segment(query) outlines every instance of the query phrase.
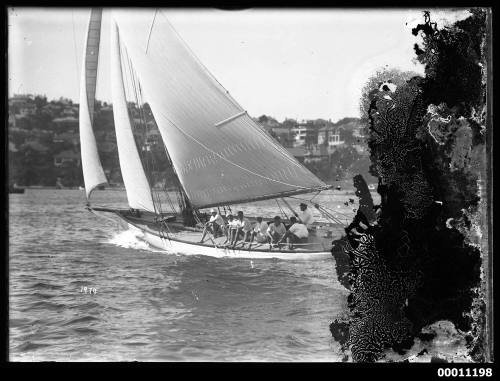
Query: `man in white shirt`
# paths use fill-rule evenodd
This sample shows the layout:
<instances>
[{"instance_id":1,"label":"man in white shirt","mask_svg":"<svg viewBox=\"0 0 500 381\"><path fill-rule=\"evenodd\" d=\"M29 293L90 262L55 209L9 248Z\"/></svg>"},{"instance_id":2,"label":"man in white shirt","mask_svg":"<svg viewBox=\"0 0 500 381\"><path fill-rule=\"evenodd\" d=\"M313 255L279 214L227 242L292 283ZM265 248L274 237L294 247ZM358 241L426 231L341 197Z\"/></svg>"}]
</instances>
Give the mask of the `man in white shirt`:
<instances>
[{"instance_id":1,"label":"man in white shirt","mask_svg":"<svg viewBox=\"0 0 500 381\"><path fill-rule=\"evenodd\" d=\"M286 229L285 225L281 222L281 217L279 216L275 216L274 218L274 222L270 224L269 225L266 233L268 238L269 244L271 249L273 244L276 243L280 246L280 242L283 237L286 233Z\"/></svg>"},{"instance_id":2,"label":"man in white shirt","mask_svg":"<svg viewBox=\"0 0 500 381\"><path fill-rule=\"evenodd\" d=\"M205 225L200 243L204 243L203 242L208 231L212 234L215 239L220 231L221 234L224 225L224 221L222 217L215 209L210 209L211 216L209 220Z\"/></svg>"},{"instance_id":3,"label":"man in white shirt","mask_svg":"<svg viewBox=\"0 0 500 381\"><path fill-rule=\"evenodd\" d=\"M286 233L280 241L281 242L286 239L289 249L292 250L294 243L303 243L307 242L308 236L308 231L306 225L298 222L296 218L292 216L290 219L291 224L292 224Z\"/></svg>"},{"instance_id":4,"label":"man in white shirt","mask_svg":"<svg viewBox=\"0 0 500 381\"><path fill-rule=\"evenodd\" d=\"M235 246L238 240L240 235L243 235L243 242L246 242L250 235L252 228L251 224L248 220L244 218L244 215L242 211L238 211L237 217L231 225L230 228L231 228L230 237L230 241L229 245L233 247Z\"/></svg>"},{"instance_id":5,"label":"man in white shirt","mask_svg":"<svg viewBox=\"0 0 500 381\"><path fill-rule=\"evenodd\" d=\"M267 234L268 224L259 216L258 218L257 216L257 221L253 228L251 232L250 242L248 248L250 249L252 245L254 238L256 239L258 243L263 243L267 241Z\"/></svg>"},{"instance_id":6,"label":"man in white shirt","mask_svg":"<svg viewBox=\"0 0 500 381\"><path fill-rule=\"evenodd\" d=\"M295 213L295 215L298 219L299 222L305 225L309 228L311 227L315 220L311 210L309 209L305 203L301 203L300 206L300 211L299 213Z\"/></svg>"},{"instance_id":7,"label":"man in white shirt","mask_svg":"<svg viewBox=\"0 0 500 381\"><path fill-rule=\"evenodd\" d=\"M235 220L232 214L228 214L226 215L227 221L226 225L224 225L225 235L226 235L226 239L224 242L224 244L228 243L231 238L231 232L234 227L235 221Z\"/></svg>"}]
</instances>

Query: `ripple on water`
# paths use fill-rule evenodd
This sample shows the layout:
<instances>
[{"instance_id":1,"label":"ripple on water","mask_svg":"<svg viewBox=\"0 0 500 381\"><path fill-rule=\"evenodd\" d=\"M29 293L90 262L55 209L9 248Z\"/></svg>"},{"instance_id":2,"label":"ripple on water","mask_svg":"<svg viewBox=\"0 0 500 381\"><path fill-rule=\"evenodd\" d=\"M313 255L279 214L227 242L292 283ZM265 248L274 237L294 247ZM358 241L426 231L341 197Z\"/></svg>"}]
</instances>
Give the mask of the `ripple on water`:
<instances>
[{"instance_id":1,"label":"ripple on water","mask_svg":"<svg viewBox=\"0 0 500 381\"><path fill-rule=\"evenodd\" d=\"M23 343L15 348L16 351L24 352L36 350L42 348L51 346L51 344L49 344L38 342L34 342L28 341Z\"/></svg>"},{"instance_id":2,"label":"ripple on water","mask_svg":"<svg viewBox=\"0 0 500 381\"><path fill-rule=\"evenodd\" d=\"M63 322L63 326L76 325L74 324L88 323L94 321L99 321L100 319L93 316L87 315L85 316L77 317L69 320L64 323Z\"/></svg>"},{"instance_id":3,"label":"ripple on water","mask_svg":"<svg viewBox=\"0 0 500 381\"><path fill-rule=\"evenodd\" d=\"M85 335L96 335L102 332L99 330L87 327L76 327L72 329L74 332Z\"/></svg>"},{"instance_id":4,"label":"ripple on water","mask_svg":"<svg viewBox=\"0 0 500 381\"><path fill-rule=\"evenodd\" d=\"M31 288L36 289L45 289L56 290L64 288L64 286L57 284L41 282L34 283L36 284L31 285Z\"/></svg>"},{"instance_id":5,"label":"ripple on water","mask_svg":"<svg viewBox=\"0 0 500 381\"><path fill-rule=\"evenodd\" d=\"M46 301L37 301L39 302L34 302L29 304L26 308L19 310L22 312L26 312L32 310L43 310L56 311L60 311L65 309L68 307L64 304L57 303Z\"/></svg>"}]
</instances>

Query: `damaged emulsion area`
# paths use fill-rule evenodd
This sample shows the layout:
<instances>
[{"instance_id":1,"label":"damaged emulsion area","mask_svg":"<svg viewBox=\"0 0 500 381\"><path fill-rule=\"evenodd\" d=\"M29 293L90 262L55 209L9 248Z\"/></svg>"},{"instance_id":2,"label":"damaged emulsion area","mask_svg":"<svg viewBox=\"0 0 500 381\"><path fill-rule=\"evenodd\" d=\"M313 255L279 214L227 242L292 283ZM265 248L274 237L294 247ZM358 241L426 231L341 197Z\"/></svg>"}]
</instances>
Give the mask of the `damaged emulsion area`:
<instances>
[{"instance_id":1,"label":"damaged emulsion area","mask_svg":"<svg viewBox=\"0 0 500 381\"><path fill-rule=\"evenodd\" d=\"M354 180L361 206L353 222L346 230L347 236L333 243L332 253L336 260L339 279L351 292L348 298L349 315L347 319L337 319L329 326L333 337L356 362L371 362L387 358L388 349L403 355L418 342L431 344L434 334L427 326L444 321L450 322L463 334L467 357L475 361L484 361L484 304L481 286L481 265L482 261L478 231L480 207L479 179L485 176L485 82L484 63L485 14L484 10L471 10L469 17L439 31L428 13L424 14L425 22L414 29L414 34L422 32L424 45L416 48L417 57L426 67L426 78L415 77L398 87L380 85L379 89L370 93L369 138L373 175L379 178L378 192L382 200L375 213L368 189L360 176ZM426 354L425 346L418 355Z\"/></svg>"}]
</instances>

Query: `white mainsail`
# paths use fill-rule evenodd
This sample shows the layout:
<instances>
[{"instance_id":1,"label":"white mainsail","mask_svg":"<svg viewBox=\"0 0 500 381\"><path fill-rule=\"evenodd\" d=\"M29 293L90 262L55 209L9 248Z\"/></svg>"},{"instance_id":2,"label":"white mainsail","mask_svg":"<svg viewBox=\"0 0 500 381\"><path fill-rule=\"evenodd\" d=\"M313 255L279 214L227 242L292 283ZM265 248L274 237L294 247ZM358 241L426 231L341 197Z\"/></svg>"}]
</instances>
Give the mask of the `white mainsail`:
<instances>
[{"instance_id":1,"label":"white mainsail","mask_svg":"<svg viewBox=\"0 0 500 381\"><path fill-rule=\"evenodd\" d=\"M323 189L328 186L303 166L288 152L268 135L234 100L197 59L182 41L161 11L133 9L133 11L121 10L114 12L122 40L133 63L174 166L183 187L193 206L197 208L277 197Z\"/></svg>"},{"instance_id":2,"label":"white mainsail","mask_svg":"<svg viewBox=\"0 0 500 381\"><path fill-rule=\"evenodd\" d=\"M93 127L93 119L98 63L100 37L102 14L102 8L97 9L92 9L89 23L86 43L84 53L84 63L82 69L82 76L80 88L79 123L81 155L84 180L87 199L89 198L92 191L98 186L107 182L98 153Z\"/></svg>"},{"instance_id":3,"label":"white mainsail","mask_svg":"<svg viewBox=\"0 0 500 381\"><path fill-rule=\"evenodd\" d=\"M131 208L147 210L151 212L155 212L155 207L153 201L150 187L140 158L134 138L128 112L123 79L120 48L120 39L118 29L114 22L111 28L111 80L113 111L114 121L120 165L122 176L126 190L128 202Z\"/></svg>"}]
</instances>

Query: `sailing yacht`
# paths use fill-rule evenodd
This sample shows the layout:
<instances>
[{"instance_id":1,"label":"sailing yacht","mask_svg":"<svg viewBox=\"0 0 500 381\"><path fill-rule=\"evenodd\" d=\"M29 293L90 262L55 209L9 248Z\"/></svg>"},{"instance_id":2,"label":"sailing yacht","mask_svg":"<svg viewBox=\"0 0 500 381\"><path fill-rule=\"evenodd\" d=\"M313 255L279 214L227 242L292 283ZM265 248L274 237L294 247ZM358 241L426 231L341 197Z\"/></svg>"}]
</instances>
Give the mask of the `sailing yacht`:
<instances>
[{"instance_id":1,"label":"sailing yacht","mask_svg":"<svg viewBox=\"0 0 500 381\"><path fill-rule=\"evenodd\" d=\"M223 246L224 237L210 237L207 241L199 243L207 216L206 210L210 208L229 210L232 205L271 199L280 200L286 209L294 210L286 198L320 192L331 188L301 164L257 123L249 115L211 74L193 53L175 30L162 10L113 10L111 25L111 78L113 113L120 166L129 208L120 209L91 204L92 191L108 181L102 167L95 137L93 118L103 9L92 9L86 39L80 96L80 132L82 163L88 209L96 214L109 213L117 217L140 238L154 247L172 253L242 258L274 258L300 260L331 258L331 237L343 231L343 224L325 207L311 201L309 207L318 211L326 222L318 222L309 227L309 241L290 250L287 246L273 247L266 243L238 244L233 248ZM126 73L134 72L133 86L139 96L146 98L164 144L166 156L170 162L178 181L179 210L166 210L153 190L134 137L133 122L128 107L126 85ZM256 216L247 216L251 223L256 220Z\"/></svg>"}]
</instances>

